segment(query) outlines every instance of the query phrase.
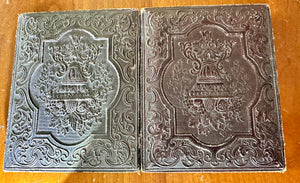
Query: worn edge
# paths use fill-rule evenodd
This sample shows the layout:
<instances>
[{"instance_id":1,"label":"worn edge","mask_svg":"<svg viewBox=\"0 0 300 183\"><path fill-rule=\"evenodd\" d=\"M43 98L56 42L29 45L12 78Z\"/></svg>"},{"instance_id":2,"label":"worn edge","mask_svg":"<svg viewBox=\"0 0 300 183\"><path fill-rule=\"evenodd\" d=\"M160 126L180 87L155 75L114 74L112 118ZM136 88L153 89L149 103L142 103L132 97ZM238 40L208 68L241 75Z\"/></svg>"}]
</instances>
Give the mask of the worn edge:
<instances>
[{"instance_id":1,"label":"worn edge","mask_svg":"<svg viewBox=\"0 0 300 183\"><path fill-rule=\"evenodd\" d=\"M7 141L8 141L11 128L10 127L12 115L13 103L14 93L13 93L15 86L15 82L17 66L19 61L19 56L18 56L20 44L20 32L22 27L23 19L24 19L23 14L18 14L17 28L16 32L15 41L15 47L14 60L14 64L12 72L11 81L10 94L9 105L7 122L6 133L6 138L4 142L5 145L4 156L3 171L6 172L10 171L10 167L7 166L7 161L4 160L8 159L8 146Z\"/></svg>"},{"instance_id":2,"label":"worn edge","mask_svg":"<svg viewBox=\"0 0 300 183\"><path fill-rule=\"evenodd\" d=\"M267 4L265 4L267 15L270 21L269 22L269 27L268 25L270 43L271 51L270 49L272 58L270 58L271 65L273 73L273 79L274 91L276 95L275 97L275 101L277 105L276 109L277 111L278 124L280 128L279 128L278 132L281 138L280 139L281 145L283 166L278 168L280 168L282 169L278 171L282 173L283 173L287 171L286 159L285 152L285 145L286 145L284 140L283 125L281 109L280 100L280 94L278 78L277 62L276 61L275 47L274 40L275 40L271 15L271 11L269 5Z\"/></svg>"}]
</instances>

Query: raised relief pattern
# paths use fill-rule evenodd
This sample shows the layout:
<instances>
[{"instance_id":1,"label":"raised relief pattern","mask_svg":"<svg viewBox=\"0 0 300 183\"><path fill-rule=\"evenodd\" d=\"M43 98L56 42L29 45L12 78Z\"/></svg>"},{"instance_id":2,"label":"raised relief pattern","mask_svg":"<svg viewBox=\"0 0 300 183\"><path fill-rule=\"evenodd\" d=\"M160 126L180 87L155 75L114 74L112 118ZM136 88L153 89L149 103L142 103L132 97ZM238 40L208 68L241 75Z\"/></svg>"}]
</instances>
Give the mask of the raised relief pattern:
<instances>
[{"instance_id":1,"label":"raised relief pattern","mask_svg":"<svg viewBox=\"0 0 300 183\"><path fill-rule=\"evenodd\" d=\"M250 113L245 112L254 100L256 84L248 81L256 81L254 72L251 68L251 62L238 55L242 50L240 34L234 35L228 33L217 26L210 25L208 26L194 27L188 30L185 34L173 36L173 48L180 51L173 54L173 59L166 70L163 77L163 91L165 96L176 109L176 118L175 122L177 127L175 133L182 136L191 134L193 139L204 145L223 145L225 142L233 139L235 134L240 133L248 134L251 130L250 117ZM246 67L249 67L247 73L244 73Z\"/></svg>"},{"instance_id":2,"label":"raised relief pattern","mask_svg":"<svg viewBox=\"0 0 300 183\"><path fill-rule=\"evenodd\" d=\"M223 70L221 63L231 55L232 46L237 43L235 42L215 40L212 39L212 32L208 31L200 32L200 39L191 43L189 42L180 43L184 56L192 62L193 67L190 71L191 74L196 75L196 82L191 89L183 94L185 99L184 103L185 105L185 112L191 114L187 121L189 127L196 128L198 129L198 134L207 136L212 131L216 131L220 135L224 137L227 132L232 130L231 123L235 117L237 122L241 122L238 112L240 105L235 105L243 99L233 99L232 95L224 82L224 75L228 73ZM223 77L220 77L222 73Z\"/></svg>"},{"instance_id":3,"label":"raised relief pattern","mask_svg":"<svg viewBox=\"0 0 300 183\"><path fill-rule=\"evenodd\" d=\"M137 82L137 65L138 29L137 12L129 10L99 10L91 11L40 13L25 14L20 16L16 54L15 76L13 80L7 141L4 166L5 170L71 171L75 170L90 171L131 171L137 169Z\"/></svg>"},{"instance_id":4,"label":"raised relief pattern","mask_svg":"<svg viewBox=\"0 0 300 183\"><path fill-rule=\"evenodd\" d=\"M144 54L143 77L144 118L144 168L148 171L183 171L208 170L212 171L221 170L279 170L284 167L283 146L281 132L281 120L277 108L276 87L273 82L274 62L270 46L271 45L269 17L265 6L227 6L217 7L197 7L181 8L147 9L143 12L144 30L143 34Z\"/></svg>"},{"instance_id":5,"label":"raised relief pattern","mask_svg":"<svg viewBox=\"0 0 300 183\"><path fill-rule=\"evenodd\" d=\"M36 102L39 109L39 114L38 131L45 132L49 130L48 128L56 130L51 132L60 142L73 143L91 134L92 130L95 133L104 133L107 126L107 108L114 98L118 89L118 76L114 67L107 58L108 52L107 39L96 39L88 32L81 30L71 30L61 36L56 40L44 41L44 45L43 63L32 76L31 94Z\"/></svg>"}]
</instances>

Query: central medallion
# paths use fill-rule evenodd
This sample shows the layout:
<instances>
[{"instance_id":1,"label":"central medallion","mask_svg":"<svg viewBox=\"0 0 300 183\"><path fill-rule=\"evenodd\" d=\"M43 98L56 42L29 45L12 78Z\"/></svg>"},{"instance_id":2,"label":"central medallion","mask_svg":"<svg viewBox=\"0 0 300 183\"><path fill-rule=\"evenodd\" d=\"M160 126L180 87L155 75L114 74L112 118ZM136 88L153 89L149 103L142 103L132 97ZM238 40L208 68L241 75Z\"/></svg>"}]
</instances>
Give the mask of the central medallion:
<instances>
[{"instance_id":1,"label":"central medallion","mask_svg":"<svg viewBox=\"0 0 300 183\"><path fill-rule=\"evenodd\" d=\"M187 136L204 145L209 144L209 146L219 146L233 139L235 135L251 133L251 115L247 111L254 99L256 90L255 77L255 72L251 64L243 55L242 35L239 33L229 33L217 26L213 25L205 25L192 28L182 35L176 35L171 38L172 45L174 50L180 50L179 52L175 52L165 71L162 83L164 92L166 97L170 103L175 109L176 120L174 129L177 136ZM246 74L244 72L246 67L251 69Z\"/></svg>"},{"instance_id":2,"label":"central medallion","mask_svg":"<svg viewBox=\"0 0 300 183\"><path fill-rule=\"evenodd\" d=\"M91 33L84 30L74 29L61 34L57 40L47 40L43 42L43 63L36 69L31 78L30 87L31 95L35 104L39 110L37 129L37 134L51 134L54 139L61 143L67 144L71 144L82 141L92 134L106 135L107 131L107 109L113 101L116 96L119 86L119 77L114 66L108 59L108 39L102 38L95 38Z\"/></svg>"}]
</instances>

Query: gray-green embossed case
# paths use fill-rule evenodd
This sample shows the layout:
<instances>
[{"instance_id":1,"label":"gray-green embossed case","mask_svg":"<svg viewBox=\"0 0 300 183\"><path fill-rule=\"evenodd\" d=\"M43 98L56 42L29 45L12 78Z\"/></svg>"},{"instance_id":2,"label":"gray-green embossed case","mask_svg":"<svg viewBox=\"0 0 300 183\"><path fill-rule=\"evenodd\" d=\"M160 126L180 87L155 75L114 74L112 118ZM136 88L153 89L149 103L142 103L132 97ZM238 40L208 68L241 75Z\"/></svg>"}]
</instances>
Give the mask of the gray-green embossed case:
<instances>
[{"instance_id":1,"label":"gray-green embossed case","mask_svg":"<svg viewBox=\"0 0 300 183\"><path fill-rule=\"evenodd\" d=\"M142 170L148 171L284 171L285 167L284 148L281 120L276 68L273 44L272 29L269 8L265 5L233 5L229 6L204 6L157 8L147 8L142 11L142 33L141 37L142 57L141 71L142 79L141 99L143 111L141 113L143 138L142 153Z\"/></svg>"},{"instance_id":2,"label":"gray-green embossed case","mask_svg":"<svg viewBox=\"0 0 300 183\"><path fill-rule=\"evenodd\" d=\"M77 11L21 14L19 18L16 43L15 63L13 74L6 143L4 170L9 171L135 171L139 168L138 159L138 94L139 18L139 10L125 9L112 9L111 10Z\"/></svg>"}]
</instances>

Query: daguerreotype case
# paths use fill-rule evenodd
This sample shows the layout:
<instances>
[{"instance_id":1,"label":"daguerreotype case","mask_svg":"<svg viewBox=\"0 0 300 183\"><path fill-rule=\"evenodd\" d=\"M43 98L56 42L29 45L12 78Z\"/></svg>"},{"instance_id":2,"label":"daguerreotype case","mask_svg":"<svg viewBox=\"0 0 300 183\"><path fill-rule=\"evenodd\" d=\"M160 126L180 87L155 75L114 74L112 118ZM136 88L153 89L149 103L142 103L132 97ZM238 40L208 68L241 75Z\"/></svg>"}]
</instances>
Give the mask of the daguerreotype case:
<instances>
[{"instance_id":1,"label":"daguerreotype case","mask_svg":"<svg viewBox=\"0 0 300 183\"><path fill-rule=\"evenodd\" d=\"M131 171L164 172L182 171L186 172L205 171L285 171L285 162L276 68L269 8L265 5L232 5L230 6L207 6L148 8L142 10L122 9L21 14L19 18L16 42L16 50L13 74L5 153L4 171Z\"/></svg>"},{"instance_id":2,"label":"daguerreotype case","mask_svg":"<svg viewBox=\"0 0 300 183\"><path fill-rule=\"evenodd\" d=\"M139 168L138 160L138 147L137 143L138 131L138 81L139 23L139 11L128 9L114 10L79 11L23 14L19 16L15 61L12 84L7 134L4 170L9 171L135 171Z\"/></svg>"},{"instance_id":3,"label":"daguerreotype case","mask_svg":"<svg viewBox=\"0 0 300 183\"><path fill-rule=\"evenodd\" d=\"M284 171L285 163L280 110L279 103L276 68L273 44L272 29L269 8L265 5L242 5L240 6L220 6L153 8L147 8L142 11L142 64L141 68L142 80L142 130L143 144L142 149L143 157L142 167L144 171Z\"/></svg>"}]
</instances>

